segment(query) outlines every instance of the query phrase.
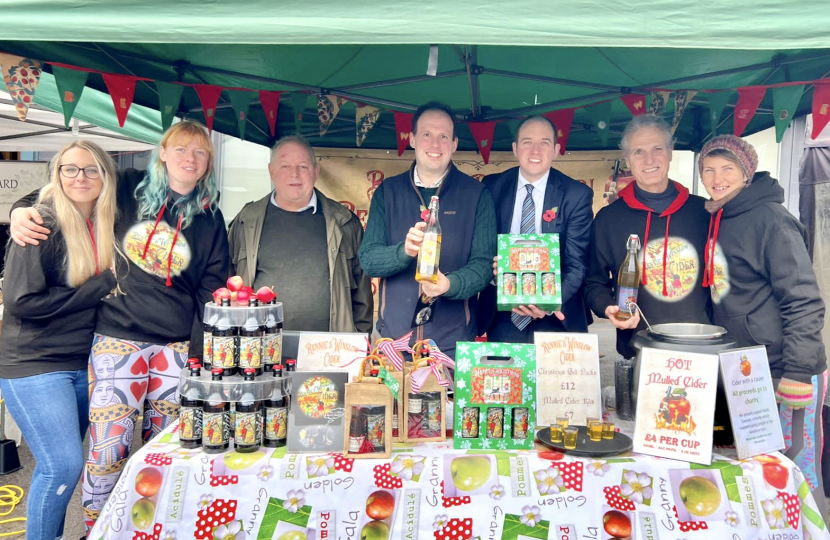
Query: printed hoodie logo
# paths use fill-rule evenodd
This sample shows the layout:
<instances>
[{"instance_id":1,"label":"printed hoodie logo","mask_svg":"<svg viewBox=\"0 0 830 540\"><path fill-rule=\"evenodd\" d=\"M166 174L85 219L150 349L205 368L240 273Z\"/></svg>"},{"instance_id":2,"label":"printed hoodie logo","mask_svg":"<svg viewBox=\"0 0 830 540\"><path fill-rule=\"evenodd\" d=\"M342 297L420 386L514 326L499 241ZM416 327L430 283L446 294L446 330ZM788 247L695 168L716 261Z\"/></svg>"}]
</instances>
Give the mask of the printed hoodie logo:
<instances>
[{"instance_id":1,"label":"printed hoodie logo","mask_svg":"<svg viewBox=\"0 0 830 540\"><path fill-rule=\"evenodd\" d=\"M714 264L714 278L710 287L710 293L713 301L718 304L728 295L731 288L727 261L720 247L719 243L716 242L713 262Z\"/></svg>"},{"instance_id":2,"label":"printed hoodie logo","mask_svg":"<svg viewBox=\"0 0 830 540\"><path fill-rule=\"evenodd\" d=\"M664 246L664 238L656 238L648 242L645 249L641 250L638 264L642 267L642 257L646 256L646 270L647 283L645 288L651 296L665 302L677 302L686 297L694 287L701 269L700 257L695 248L685 240L681 238L669 236L666 254L666 268L665 275L667 296L663 296L663 285L664 273L663 268Z\"/></svg>"},{"instance_id":3,"label":"printed hoodie logo","mask_svg":"<svg viewBox=\"0 0 830 540\"><path fill-rule=\"evenodd\" d=\"M142 258L145 245L154 225L153 221L145 221L132 226L125 237L123 247L126 254L137 266L146 272L163 279L167 278L169 252L176 230L163 221L160 221L147 250L146 257ZM177 239L173 253L170 275L178 276L188 267L191 260L191 251L185 237L180 232Z\"/></svg>"}]
</instances>

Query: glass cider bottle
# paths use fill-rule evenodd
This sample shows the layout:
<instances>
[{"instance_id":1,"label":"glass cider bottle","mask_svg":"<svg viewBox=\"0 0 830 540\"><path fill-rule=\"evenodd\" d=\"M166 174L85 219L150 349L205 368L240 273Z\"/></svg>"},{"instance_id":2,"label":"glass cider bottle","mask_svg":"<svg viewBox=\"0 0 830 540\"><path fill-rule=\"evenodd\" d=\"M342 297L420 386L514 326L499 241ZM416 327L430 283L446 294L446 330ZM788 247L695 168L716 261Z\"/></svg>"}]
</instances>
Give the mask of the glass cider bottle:
<instances>
[{"instance_id":1,"label":"glass cider bottle","mask_svg":"<svg viewBox=\"0 0 830 540\"><path fill-rule=\"evenodd\" d=\"M637 302L640 278L640 270L637 260L638 253L640 246L640 241L637 234L631 234L627 241L627 254L618 272L617 281L617 290L616 301L620 311L614 316L619 320L628 320L636 309L635 307L629 308L629 304Z\"/></svg>"},{"instance_id":2,"label":"glass cider bottle","mask_svg":"<svg viewBox=\"0 0 830 540\"><path fill-rule=\"evenodd\" d=\"M424 231L424 238L418 254L415 281L429 281L433 283L438 283L438 272L440 256L442 232L439 220L439 198L436 196L432 196L429 207L429 215L426 221L427 225Z\"/></svg>"}]
</instances>

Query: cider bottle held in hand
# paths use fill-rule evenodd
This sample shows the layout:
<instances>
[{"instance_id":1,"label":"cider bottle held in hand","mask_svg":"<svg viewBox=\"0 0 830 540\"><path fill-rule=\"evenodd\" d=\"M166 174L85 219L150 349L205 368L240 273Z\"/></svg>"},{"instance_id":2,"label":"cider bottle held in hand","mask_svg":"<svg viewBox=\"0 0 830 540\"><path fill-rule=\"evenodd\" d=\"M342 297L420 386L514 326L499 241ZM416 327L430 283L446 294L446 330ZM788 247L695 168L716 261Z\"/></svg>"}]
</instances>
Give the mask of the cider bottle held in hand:
<instances>
[{"instance_id":1,"label":"cider bottle held in hand","mask_svg":"<svg viewBox=\"0 0 830 540\"><path fill-rule=\"evenodd\" d=\"M630 319L633 313L636 308L629 309L629 303L637 303L640 277L640 271L637 261L637 257L640 246L640 241L637 234L631 234L628 239L627 244L627 254L619 270L617 280L617 292L616 301L620 311L615 315L616 319L623 321Z\"/></svg>"},{"instance_id":2,"label":"cider bottle held in hand","mask_svg":"<svg viewBox=\"0 0 830 540\"><path fill-rule=\"evenodd\" d=\"M426 221L427 225L424 231L424 238L419 250L415 277L416 281L429 281L433 283L438 283L438 272L440 256L442 232L439 220L439 198L436 196L432 196L429 207L429 215Z\"/></svg>"}]
</instances>

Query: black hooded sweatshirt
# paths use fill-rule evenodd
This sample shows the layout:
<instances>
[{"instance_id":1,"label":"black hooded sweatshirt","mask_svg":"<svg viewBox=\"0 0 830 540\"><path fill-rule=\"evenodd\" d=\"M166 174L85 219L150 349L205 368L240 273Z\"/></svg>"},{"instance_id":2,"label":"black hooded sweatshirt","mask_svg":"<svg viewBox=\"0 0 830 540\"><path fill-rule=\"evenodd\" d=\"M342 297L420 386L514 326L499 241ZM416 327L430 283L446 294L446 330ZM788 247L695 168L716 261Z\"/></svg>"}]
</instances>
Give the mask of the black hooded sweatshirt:
<instances>
[{"instance_id":1,"label":"black hooded sweatshirt","mask_svg":"<svg viewBox=\"0 0 830 540\"><path fill-rule=\"evenodd\" d=\"M118 173L117 198L119 217L115 225L116 243L126 258L118 256L116 260L119 287L123 293L106 298L98 308L95 332L110 337L159 344L164 344L190 341L189 356L201 357L203 333L201 321L205 302L212 301L212 292L225 285L229 272L229 258L228 238L221 210L210 211L194 216L192 223L183 229L174 209L176 195L171 193L165 205L156 217L139 219L135 190L145 176L145 171L128 169ZM36 191L14 204L12 209L23 206L31 206L38 197Z\"/></svg>"},{"instance_id":2,"label":"black hooded sweatshirt","mask_svg":"<svg viewBox=\"0 0 830 540\"><path fill-rule=\"evenodd\" d=\"M812 376L826 371L826 357L820 333L823 327L825 310L806 245L806 229L783 206L784 192L776 180L766 172L758 172L748 186L744 188L718 212L710 217L708 251L706 255L706 281L712 294L715 324L725 327L740 347L765 345L773 378L785 377L808 384ZM712 257L711 245L716 246Z\"/></svg>"},{"instance_id":3,"label":"black hooded sweatshirt","mask_svg":"<svg viewBox=\"0 0 830 540\"><path fill-rule=\"evenodd\" d=\"M710 323L710 293L703 286L703 259L709 216L704 207L704 198L688 194L688 189L676 182L672 183L677 193L672 203L661 213L657 213L637 198L634 183L630 184L619 193L620 198L597 213L592 228L593 239L588 273L585 284L586 303L597 316L605 318L606 307L616 304L617 273L627 254L626 245L630 234L637 234L643 247L640 251L638 264L641 271L638 304L651 324L681 322ZM617 330L617 351L626 358L634 357L636 352L630 343L636 330ZM637 331L646 327L642 317Z\"/></svg>"}]
</instances>

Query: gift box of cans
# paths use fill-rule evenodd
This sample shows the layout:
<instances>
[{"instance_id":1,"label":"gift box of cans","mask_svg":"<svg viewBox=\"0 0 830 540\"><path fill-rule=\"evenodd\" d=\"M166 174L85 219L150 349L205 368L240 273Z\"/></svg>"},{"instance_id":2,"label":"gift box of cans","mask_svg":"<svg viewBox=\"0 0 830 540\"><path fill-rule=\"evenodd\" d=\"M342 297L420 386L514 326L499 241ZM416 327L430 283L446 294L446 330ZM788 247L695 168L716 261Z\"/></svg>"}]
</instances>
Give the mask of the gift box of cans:
<instances>
[{"instance_id":1,"label":"gift box of cans","mask_svg":"<svg viewBox=\"0 0 830 540\"><path fill-rule=\"evenodd\" d=\"M525 344L458 342L456 352L456 357L453 440L455 449L533 449L536 423L536 346Z\"/></svg>"},{"instance_id":2,"label":"gift box of cans","mask_svg":"<svg viewBox=\"0 0 830 540\"><path fill-rule=\"evenodd\" d=\"M534 305L544 311L555 311L561 309L561 282L559 234L526 234L522 235L500 234L498 238L497 296L497 306L499 311L509 311L518 306Z\"/></svg>"}]
</instances>

